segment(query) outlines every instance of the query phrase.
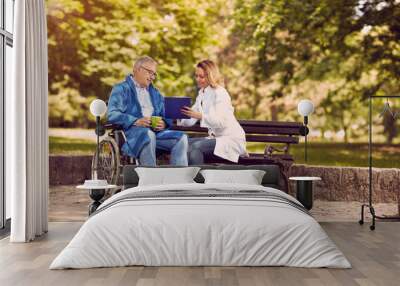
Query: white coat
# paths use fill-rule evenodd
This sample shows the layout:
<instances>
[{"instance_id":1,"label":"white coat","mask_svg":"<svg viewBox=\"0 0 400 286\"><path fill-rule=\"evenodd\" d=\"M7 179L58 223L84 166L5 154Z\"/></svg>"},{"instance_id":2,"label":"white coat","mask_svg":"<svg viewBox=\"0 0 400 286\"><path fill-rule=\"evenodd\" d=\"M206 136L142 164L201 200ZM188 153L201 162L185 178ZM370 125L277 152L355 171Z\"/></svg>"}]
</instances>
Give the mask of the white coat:
<instances>
[{"instance_id":1,"label":"white coat","mask_svg":"<svg viewBox=\"0 0 400 286\"><path fill-rule=\"evenodd\" d=\"M209 136L216 139L216 145L214 151L214 155L233 162L238 162L239 156L247 154L246 149L246 144L245 133L244 131L234 116L234 109L231 103L231 99L225 88L221 87L213 88L209 86L204 89L200 90L192 109L203 114L200 123L200 127L208 128ZM178 121L178 125L185 126L192 126L199 120L192 118L190 119L182 119Z\"/></svg>"}]
</instances>

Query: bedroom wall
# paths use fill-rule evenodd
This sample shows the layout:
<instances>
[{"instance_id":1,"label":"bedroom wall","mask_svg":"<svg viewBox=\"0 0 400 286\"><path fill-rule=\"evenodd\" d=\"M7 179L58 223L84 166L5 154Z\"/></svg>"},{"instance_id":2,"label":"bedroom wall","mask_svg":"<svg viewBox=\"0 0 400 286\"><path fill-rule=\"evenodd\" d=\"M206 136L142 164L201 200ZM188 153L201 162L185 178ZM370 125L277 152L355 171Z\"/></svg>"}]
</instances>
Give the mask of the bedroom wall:
<instances>
[{"instance_id":1,"label":"bedroom wall","mask_svg":"<svg viewBox=\"0 0 400 286\"><path fill-rule=\"evenodd\" d=\"M335 167L294 165L291 170L291 176L317 176L322 178L322 181L316 182L314 186L315 194L315 198L326 201L358 201L362 202L367 200L368 190L368 168L348 167ZM52 155L49 157L50 175L50 185L76 185L91 177L91 156L56 156ZM400 195L400 169L392 169L374 168L373 173L374 191L373 196L375 202L380 202L384 203L397 202ZM293 194L295 190L295 186L292 182L291 187L291 193Z\"/></svg>"}]
</instances>

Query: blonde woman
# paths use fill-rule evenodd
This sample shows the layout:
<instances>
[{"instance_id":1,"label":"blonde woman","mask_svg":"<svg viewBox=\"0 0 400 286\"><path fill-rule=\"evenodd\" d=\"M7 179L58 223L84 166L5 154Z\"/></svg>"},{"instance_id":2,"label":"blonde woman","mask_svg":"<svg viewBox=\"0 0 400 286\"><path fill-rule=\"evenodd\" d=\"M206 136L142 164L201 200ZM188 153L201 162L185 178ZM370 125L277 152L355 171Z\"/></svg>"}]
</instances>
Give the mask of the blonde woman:
<instances>
[{"instance_id":1,"label":"blonde woman","mask_svg":"<svg viewBox=\"0 0 400 286\"><path fill-rule=\"evenodd\" d=\"M188 160L190 165L198 165L204 163L204 155L209 154L213 154L221 158L234 162L238 162L239 156L246 154L246 141L244 131L234 116L234 109L232 105L230 96L222 84L223 80L215 63L210 60L203 60L197 64L195 74L196 80L199 90L195 103L192 107L186 107L182 109L182 113L192 118L184 119L177 121L180 126L193 126L199 119L201 127L208 128L209 136L204 138L189 138L189 144Z\"/></svg>"}]
</instances>

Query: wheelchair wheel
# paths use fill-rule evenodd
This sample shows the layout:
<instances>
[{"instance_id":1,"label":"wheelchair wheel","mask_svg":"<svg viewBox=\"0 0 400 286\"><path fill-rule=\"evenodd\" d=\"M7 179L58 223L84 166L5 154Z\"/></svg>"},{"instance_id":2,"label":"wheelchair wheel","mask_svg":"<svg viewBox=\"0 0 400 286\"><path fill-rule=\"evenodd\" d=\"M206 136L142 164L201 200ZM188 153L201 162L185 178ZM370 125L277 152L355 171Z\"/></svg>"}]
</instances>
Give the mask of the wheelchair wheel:
<instances>
[{"instance_id":1,"label":"wheelchair wheel","mask_svg":"<svg viewBox=\"0 0 400 286\"><path fill-rule=\"evenodd\" d=\"M92 178L96 178L96 174L98 179L102 179L106 180L110 184L117 184L119 178L120 170L120 156L118 147L114 139L110 137L107 137L99 143L99 159L96 151L94 155L92 161Z\"/></svg>"}]
</instances>

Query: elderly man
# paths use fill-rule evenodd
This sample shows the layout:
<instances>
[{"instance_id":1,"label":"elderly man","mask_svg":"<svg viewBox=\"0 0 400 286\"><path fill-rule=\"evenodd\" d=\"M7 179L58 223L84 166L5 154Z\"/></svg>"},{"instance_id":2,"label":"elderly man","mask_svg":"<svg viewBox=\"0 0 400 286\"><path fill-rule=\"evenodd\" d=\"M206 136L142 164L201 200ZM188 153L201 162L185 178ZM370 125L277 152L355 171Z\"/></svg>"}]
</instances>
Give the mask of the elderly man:
<instances>
[{"instance_id":1,"label":"elderly man","mask_svg":"<svg viewBox=\"0 0 400 286\"><path fill-rule=\"evenodd\" d=\"M187 155L188 141L187 137L183 132L170 130L167 129L173 122L169 119L165 119L164 99L158 90L153 86L152 82L156 77L156 73L157 63L151 58L146 56L138 59L135 63L133 69L133 74L129 74L124 81L115 85L112 90L108 105L108 121L122 126L124 130L127 140L122 147L123 153L129 156L134 157L139 159L140 165L149 166L156 166L156 149L171 152L170 165L187 166ZM151 116L158 116L162 117L155 128L151 129Z\"/></svg>"}]
</instances>

